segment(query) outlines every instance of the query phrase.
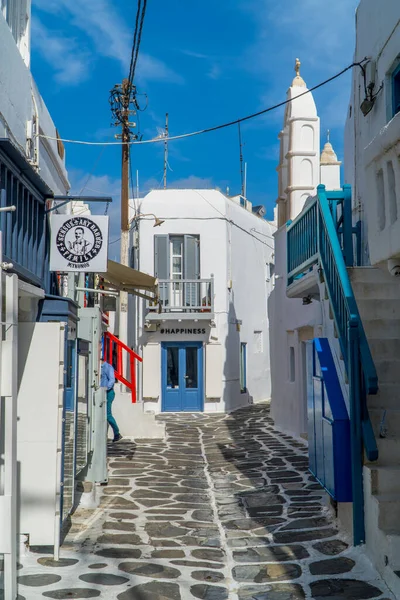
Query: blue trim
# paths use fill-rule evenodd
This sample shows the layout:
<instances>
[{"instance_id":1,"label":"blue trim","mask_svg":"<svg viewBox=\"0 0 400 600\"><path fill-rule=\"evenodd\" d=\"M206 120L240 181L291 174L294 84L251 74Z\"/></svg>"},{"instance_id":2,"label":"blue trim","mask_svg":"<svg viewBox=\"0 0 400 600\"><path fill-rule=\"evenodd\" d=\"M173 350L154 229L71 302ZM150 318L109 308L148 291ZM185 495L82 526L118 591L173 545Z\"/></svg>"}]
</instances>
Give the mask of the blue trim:
<instances>
[{"instance_id":1,"label":"blue trim","mask_svg":"<svg viewBox=\"0 0 400 600\"><path fill-rule=\"evenodd\" d=\"M349 278L347 268L360 262L359 226L353 227L351 208L351 190L349 186L344 186L342 191L326 191L325 186L319 185L317 189L317 197L287 228L287 248L288 286L298 276L314 265L319 265L322 269L344 361L349 381L349 395L351 432L354 542L356 546L365 541L362 468L364 448L369 461L378 460L378 450L367 408L367 395L378 394L378 379L377 374ZM353 247L353 236L356 236L357 254L355 261Z\"/></svg>"},{"instance_id":2,"label":"blue trim","mask_svg":"<svg viewBox=\"0 0 400 600\"><path fill-rule=\"evenodd\" d=\"M310 465L310 469L331 496L338 502L352 502L352 487L351 464L349 460L350 450L350 429L349 416L347 410L328 339L324 338L316 338L314 342L314 370L313 379L315 387L316 380L322 381L321 395L322 407L314 407L315 428L320 428L322 446L314 449L315 454L323 459L323 467L322 474L317 472ZM313 440L309 440L310 446L313 444ZM312 403L316 404L315 396ZM319 414L320 420L316 419Z\"/></svg>"},{"instance_id":3,"label":"blue trim","mask_svg":"<svg viewBox=\"0 0 400 600\"><path fill-rule=\"evenodd\" d=\"M202 342L162 342L161 347L161 408L162 412L200 412L204 411L204 354ZM185 357L186 348L194 347L198 349L198 384L197 393L200 401L198 409L186 408L183 407L184 396L182 377L186 370ZM180 380L179 395L179 406L174 410L166 408L165 403L167 372L167 347L175 347L180 350L178 355L179 365L179 376Z\"/></svg>"}]
</instances>

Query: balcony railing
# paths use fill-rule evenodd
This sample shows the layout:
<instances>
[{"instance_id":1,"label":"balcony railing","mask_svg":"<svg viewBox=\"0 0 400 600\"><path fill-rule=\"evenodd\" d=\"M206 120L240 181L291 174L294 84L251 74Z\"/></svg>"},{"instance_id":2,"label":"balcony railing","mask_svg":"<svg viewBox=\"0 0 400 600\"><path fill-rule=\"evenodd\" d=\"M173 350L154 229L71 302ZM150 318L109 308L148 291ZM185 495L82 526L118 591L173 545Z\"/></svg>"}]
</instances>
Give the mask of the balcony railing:
<instances>
[{"instance_id":1,"label":"balcony railing","mask_svg":"<svg viewBox=\"0 0 400 600\"><path fill-rule=\"evenodd\" d=\"M13 263L13 270L21 277L29 282L48 289L50 277L48 259L48 250L49 228L45 211L45 197L52 197L52 192L15 147L7 140L0 140L0 206L4 208L13 205L17 206L15 212L0 212L0 228L2 232L3 246L3 261Z\"/></svg>"},{"instance_id":2,"label":"balcony railing","mask_svg":"<svg viewBox=\"0 0 400 600\"><path fill-rule=\"evenodd\" d=\"M214 313L214 278L193 280L186 279L174 280L158 280L159 298L158 304L154 303L149 306L149 312L174 313Z\"/></svg>"}]
</instances>

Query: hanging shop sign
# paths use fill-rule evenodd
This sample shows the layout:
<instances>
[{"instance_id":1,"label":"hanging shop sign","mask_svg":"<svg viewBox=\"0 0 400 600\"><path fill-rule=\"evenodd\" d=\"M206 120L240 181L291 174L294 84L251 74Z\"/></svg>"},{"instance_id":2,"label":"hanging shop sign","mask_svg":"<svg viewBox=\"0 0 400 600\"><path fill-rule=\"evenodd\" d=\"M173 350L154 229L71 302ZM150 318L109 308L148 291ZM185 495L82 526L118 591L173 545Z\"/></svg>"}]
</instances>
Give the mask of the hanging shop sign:
<instances>
[{"instance_id":1,"label":"hanging shop sign","mask_svg":"<svg viewBox=\"0 0 400 600\"><path fill-rule=\"evenodd\" d=\"M97 272L102 273L107 271L108 249L108 238L109 216L93 216L53 215L51 219L50 271L63 272L75 271L86 272Z\"/></svg>"}]
</instances>

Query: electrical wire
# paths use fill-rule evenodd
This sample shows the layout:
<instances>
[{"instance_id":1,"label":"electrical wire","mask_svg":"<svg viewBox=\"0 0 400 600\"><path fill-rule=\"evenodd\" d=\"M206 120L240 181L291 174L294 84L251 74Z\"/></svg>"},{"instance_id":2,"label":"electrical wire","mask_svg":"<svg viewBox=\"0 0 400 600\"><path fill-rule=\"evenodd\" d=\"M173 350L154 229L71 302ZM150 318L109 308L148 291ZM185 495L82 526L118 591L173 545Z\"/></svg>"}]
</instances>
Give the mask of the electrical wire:
<instances>
[{"instance_id":1,"label":"electrical wire","mask_svg":"<svg viewBox=\"0 0 400 600\"><path fill-rule=\"evenodd\" d=\"M221 217L160 217L160 219L164 221L183 220L190 221L188 220L199 221L204 221L219 220L224 221L234 226L248 235L249 235L264 245L274 250L274 246L271 245L260 239L244 228L239 225L231 219L227 217L223 216ZM122 238L119 238L108 243L111 244L118 242ZM151 219L142 219L145 220L153 220Z\"/></svg>"},{"instance_id":2,"label":"electrical wire","mask_svg":"<svg viewBox=\"0 0 400 600\"><path fill-rule=\"evenodd\" d=\"M147 5L147 0L143 0L143 6L137 38L137 42L135 50L135 55L133 65L132 73L130 73L130 84L132 84L135 73L141 41L143 26ZM141 3L141 0L138 0L138 10Z\"/></svg>"},{"instance_id":3,"label":"electrical wire","mask_svg":"<svg viewBox=\"0 0 400 600\"><path fill-rule=\"evenodd\" d=\"M158 137L147 140L134 140L127 142L130 145L138 145L158 143L163 143L196 136L220 130L252 119L277 109L290 103L297 99L318 89L338 78L351 69L356 66L361 67L363 62L368 59L362 61L353 63L334 75L293 98L281 102L259 111L232 121L228 122L204 129L169 137ZM65 143L73 143L83 145L121 145L125 142L92 142L88 141L67 139L61 138L61 141ZM39 137L53 140L60 139L41 134Z\"/></svg>"},{"instance_id":4,"label":"electrical wire","mask_svg":"<svg viewBox=\"0 0 400 600\"><path fill-rule=\"evenodd\" d=\"M133 39L131 57L129 73L128 79L131 86L132 85L134 74L135 54L136 50L138 33L139 27L139 22L141 10L141 1L143 0L138 0L138 3L135 24L134 35Z\"/></svg>"}]
</instances>

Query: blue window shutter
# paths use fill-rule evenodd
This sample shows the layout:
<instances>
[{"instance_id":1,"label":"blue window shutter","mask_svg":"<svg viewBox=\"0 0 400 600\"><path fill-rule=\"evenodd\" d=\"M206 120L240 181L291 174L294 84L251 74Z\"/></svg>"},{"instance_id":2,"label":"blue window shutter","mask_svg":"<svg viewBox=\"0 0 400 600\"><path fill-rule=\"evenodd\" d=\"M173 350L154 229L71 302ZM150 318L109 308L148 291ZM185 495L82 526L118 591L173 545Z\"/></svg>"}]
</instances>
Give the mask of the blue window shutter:
<instances>
[{"instance_id":1,"label":"blue window shutter","mask_svg":"<svg viewBox=\"0 0 400 600\"><path fill-rule=\"evenodd\" d=\"M154 254L154 269L155 277L159 280L166 280L170 279L169 241L169 235L155 235L154 240L155 247ZM161 302L164 306L170 303L168 301L169 284L159 284L159 293Z\"/></svg>"},{"instance_id":2,"label":"blue window shutter","mask_svg":"<svg viewBox=\"0 0 400 600\"><path fill-rule=\"evenodd\" d=\"M184 280L196 280L200 278L200 251L199 236L185 235L184 238ZM200 289L199 284L193 283L185 283L185 302L186 306L198 307L200 304Z\"/></svg>"}]
</instances>

